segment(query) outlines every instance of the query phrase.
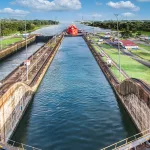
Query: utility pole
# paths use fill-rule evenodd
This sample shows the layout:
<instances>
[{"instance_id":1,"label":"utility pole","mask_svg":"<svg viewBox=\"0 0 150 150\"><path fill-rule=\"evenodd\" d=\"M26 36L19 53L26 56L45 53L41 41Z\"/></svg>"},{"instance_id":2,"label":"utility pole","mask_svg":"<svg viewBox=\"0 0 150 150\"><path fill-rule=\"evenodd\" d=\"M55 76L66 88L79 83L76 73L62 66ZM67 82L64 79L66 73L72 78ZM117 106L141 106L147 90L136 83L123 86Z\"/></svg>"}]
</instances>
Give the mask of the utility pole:
<instances>
[{"instance_id":1,"label":"utility pole","mask_svg":"<svg viewBox=\"0 0 150 150\"><path fill-rule=\"evenodd\" d=\"M26 47L26 73L27 77L26 78L28 82L28 61L27 48L27 35L26 22L26 17L25 20L25 35Z\"/></svg>"},{"instance_id":2,"label":"utility pole","mask_svg":"<svg viewBox=\"0 0 150 150\"><path fill-rule=\"evenodd\" d=\"M121 69L120 56L120 50L119 37L119 22L118 18L119 14L113 14L116 16L117 20L117 31L118 45L118 63L119 67L120 79L121 81Z\"/></svg>"},{"instance_id":3,"label":"utility pole","mask_svg":"<svg viewBox=\"0 0 150 150\"><path fill-rule=\"evenodd\" d=\"M55 17L55 44L56 42L56 23L57 17Z\"/></svg>"},{"instance_id":4,"label":"utility pole","mask_svg":"<svg viewBox=\"0 0 150 150\"><path fill-rule=\"evenodd\" d=\"M2 20L0 18L0 38L1 36L0 43L0 47L2 50Z\"/></svg>"},{"instance_id":5,"label":"utility pole","mask_svg":"<svg viewBox=\"0 0 150 150\"><path fill-rule=\"evenodd\" d=\"M95 17L93 15L93 35L95 35L94 27L94 23Z\"/></svg>"}]
</instances>

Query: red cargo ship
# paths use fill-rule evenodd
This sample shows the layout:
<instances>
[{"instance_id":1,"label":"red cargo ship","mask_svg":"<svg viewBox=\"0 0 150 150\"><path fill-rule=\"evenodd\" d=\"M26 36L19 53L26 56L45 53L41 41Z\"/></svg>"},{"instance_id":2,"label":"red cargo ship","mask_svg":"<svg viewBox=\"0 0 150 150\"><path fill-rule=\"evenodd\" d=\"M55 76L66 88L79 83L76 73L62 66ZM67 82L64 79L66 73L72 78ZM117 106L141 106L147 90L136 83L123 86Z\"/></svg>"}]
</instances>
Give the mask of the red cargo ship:
<instances>
[{"instance_id":1,"label":"red cargo ship","mask_svg":"<svg viewBox=\"0 0 150 150\"><path fill-rule=\"evenodd\" d=\"M74 25L72 25L68 27L67 32L69 34L73 36L77 36L78 34L78 30L76 26Z\"/></svg>"}]
</instances>

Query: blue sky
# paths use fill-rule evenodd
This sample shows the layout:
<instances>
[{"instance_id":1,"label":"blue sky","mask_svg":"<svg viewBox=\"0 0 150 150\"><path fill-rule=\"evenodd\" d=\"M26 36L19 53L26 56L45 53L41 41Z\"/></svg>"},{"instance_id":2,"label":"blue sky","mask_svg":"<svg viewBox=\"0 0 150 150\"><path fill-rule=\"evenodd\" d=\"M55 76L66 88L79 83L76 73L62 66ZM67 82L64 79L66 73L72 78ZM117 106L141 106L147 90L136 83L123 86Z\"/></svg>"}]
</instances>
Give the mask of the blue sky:
<instances>
[{"instance_id":1,"label":"blue sky","mask_svg":"<svg viewBox=\"0 0 150 150\"><path fill-rule=\"evenodd\" d=\"M0 5L0 14L1 18L14 18L41 19L54 19L56 16L58 20L63 21L68 21L81 20L83 15L83 20L92 20L93 16L96 20L102 20L115 19L114 13L115 15L115 13L119 14L121 20L122 19L150 19L150 0L120 0L122 1L116 0L65 0L1 0Z\"/></svg>"}]
</instances>

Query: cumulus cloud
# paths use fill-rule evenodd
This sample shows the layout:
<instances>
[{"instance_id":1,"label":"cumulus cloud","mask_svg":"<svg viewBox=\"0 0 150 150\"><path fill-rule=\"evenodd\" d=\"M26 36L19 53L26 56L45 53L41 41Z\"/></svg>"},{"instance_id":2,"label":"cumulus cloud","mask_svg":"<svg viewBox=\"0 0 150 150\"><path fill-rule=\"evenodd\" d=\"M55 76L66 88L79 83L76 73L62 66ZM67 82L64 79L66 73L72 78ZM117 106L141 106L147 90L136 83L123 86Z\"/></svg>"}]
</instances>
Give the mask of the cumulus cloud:
<instances>
[{"instance_id":1,"label":"cumulus cloud","mask_svg":"<svg viewBox=\"0 0 150 150\"><path fill-rule=\"evenodd\" d=\"M5 8L3 9L2 10L1 8L0 13L14 16L25 16L30 13L27 11L17 9Z\"/></svg>"},{"instance_id":2,"label":"cumulus cloud","mask_svg":"<svg viewBox=\"0 0 150 150\"><path fill-rule=\"evenodd\" d=\"M57 11L68 10L77 10L81 8L82 7L81 4L80 0L55 0L51 1L47 0L15 0L11 3L14 4L18 4L25 7L40 11L50 11L57 10L55 11L59 10Z\"/></svg>"},{"instance_id":3,"label":"cumulus cloud","mask_svg":"<svg viewBox=\"0 0 150 150\"><path fill-rule=\"evenodd\" d=\"M140 8L132 3L131 1L125 1L113 2L111 1L107 3L107 5L113 8L118 9L129 9L133 11L138 11Z\"/></svg>"},{"instance_id":4,"label":"cumulus cloud","mask_svg":"<svg viewBox=\"0 0 150 150\"><path fill-rule=\"evenodd\" d=\"M131 17L136 16L132 13L128 12L121 14L125 17Z\"/></svg>"}]
</instances>

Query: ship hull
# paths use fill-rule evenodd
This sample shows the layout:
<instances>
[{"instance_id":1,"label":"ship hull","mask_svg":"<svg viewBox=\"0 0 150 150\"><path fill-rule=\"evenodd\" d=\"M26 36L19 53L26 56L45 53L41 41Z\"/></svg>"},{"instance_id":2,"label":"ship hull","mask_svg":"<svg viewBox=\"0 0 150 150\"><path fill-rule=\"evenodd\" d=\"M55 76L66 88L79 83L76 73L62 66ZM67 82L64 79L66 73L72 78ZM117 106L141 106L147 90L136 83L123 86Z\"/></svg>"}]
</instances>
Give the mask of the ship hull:
<instances>
[{"instance_id":1,"label":"ship hull","mask_svg":"<svg viewBox=\"0 0 150 150\"><path fill-rule=\"evenodd\" d=\"M76 36L78 35L78 30L76 26L74 25L72 25L68 27L67 32L69 35Z\"/></svg>"}]
</instances>

